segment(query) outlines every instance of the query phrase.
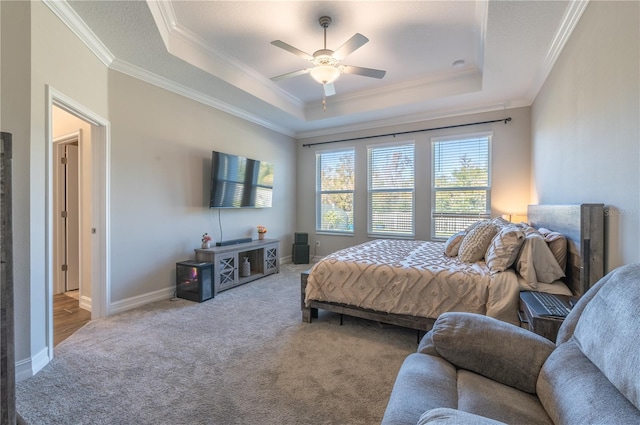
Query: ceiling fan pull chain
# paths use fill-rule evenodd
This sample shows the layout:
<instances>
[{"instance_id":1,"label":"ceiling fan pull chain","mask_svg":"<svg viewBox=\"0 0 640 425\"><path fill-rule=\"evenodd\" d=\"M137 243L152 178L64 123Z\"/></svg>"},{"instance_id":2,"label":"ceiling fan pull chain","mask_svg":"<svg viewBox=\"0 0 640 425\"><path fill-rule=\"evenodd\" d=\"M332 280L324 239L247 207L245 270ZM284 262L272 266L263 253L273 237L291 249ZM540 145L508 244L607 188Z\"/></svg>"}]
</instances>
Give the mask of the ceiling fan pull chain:
<instances>
[{"instance_id":1,"label":"ceiling fan pull chain","mask_svg":"<svg viewBox=\"0 0 640 425\"><path fill-rule=\"evenodd\" d=\"M324 84L322 86L323 95L322 104L323 108L323 112L326 112L326 94Z\"/></svg>"}]
</instances>

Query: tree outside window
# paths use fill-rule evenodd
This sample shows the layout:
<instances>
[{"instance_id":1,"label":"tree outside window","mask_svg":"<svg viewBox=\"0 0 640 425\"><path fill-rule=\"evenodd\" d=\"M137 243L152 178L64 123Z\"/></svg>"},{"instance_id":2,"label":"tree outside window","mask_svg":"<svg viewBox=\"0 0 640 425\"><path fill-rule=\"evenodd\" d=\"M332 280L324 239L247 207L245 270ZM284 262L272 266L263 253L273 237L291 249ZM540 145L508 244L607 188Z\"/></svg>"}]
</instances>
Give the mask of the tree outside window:
<instances>
[{"instance_id":1,"label":"tree outside window","mask_svg":"<svg viewBox=\"0 0 640 425\"><path fill-rule=\"evenodd\" d=\"M376 145L367 147L368 155L368 234L378 236L391 236L410 237L414 236L414 188L415 174L414 163L415 147L413 142L404 142L400 144L386 145Z\"/></svg>"},{"instance_id":2,"label":"tree outside window","mask_svg":"<svg viewBox=\"0 0 640 425\"><path fill-rule=\"evenodd\" d=\"M316 231L320 232L341 233L354 233L354 212L355 164L355 150L351 148L346 150L319 152L316 155Z\"/></svg>"},{"instance_id":3,"label":"tree outside window","mask_svg":"<svg viewBox=\"0 0 640 425\"><path fill-rule=\"evenodd\" d=\"M432 144L433 173L432 204L432 238L446 238L464 229L476 221L490 217L490 144L491 134L470 137L450 139L433 139Z\"/></svg>"}]
</instances>

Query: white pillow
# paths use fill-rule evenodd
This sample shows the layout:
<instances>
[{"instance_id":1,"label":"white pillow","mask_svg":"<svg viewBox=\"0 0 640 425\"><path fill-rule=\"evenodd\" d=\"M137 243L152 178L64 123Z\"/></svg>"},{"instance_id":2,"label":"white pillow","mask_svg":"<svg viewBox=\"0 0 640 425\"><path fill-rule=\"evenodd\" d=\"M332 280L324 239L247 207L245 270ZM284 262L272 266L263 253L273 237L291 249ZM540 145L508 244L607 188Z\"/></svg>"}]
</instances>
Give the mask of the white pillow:
<instances>
[{"instance_id":1,"label":"white pillow","mask_svg":"<svg viewBox=\"0 0 640 425\"><path fill-rule=\"evenodd\" d=\"M534 232L526 236L516 262L516 269L526 282L527 289L536 290L538 282L547 283L552 283L560 279L566 275L558 263L541 234Z\"/></svg>"},{"instance_id":2,"label":"white pillow","mask_svg":"<svg viewBox=\"0 0 640 425\"><path fill-rule=\"evenodd\" d=\"M542 234L550 249L559 264L563 270L566 270L567 254L568 249L567 240L565 236L558 232L552 231L545 228L541 228L537 230Z\"/></svg>"},{"instance_id":3,"label":"white pillow","mask_svg":"<svg viewBox=\"0 0 640 425\"><path fill-rule=\"evenodd\" d=\"M460 245L466 234L466 231L461 231L451 236L446 242L445 245L445 255L450 257L454 257L458 256Z\"/></svg>"}]
</instances>

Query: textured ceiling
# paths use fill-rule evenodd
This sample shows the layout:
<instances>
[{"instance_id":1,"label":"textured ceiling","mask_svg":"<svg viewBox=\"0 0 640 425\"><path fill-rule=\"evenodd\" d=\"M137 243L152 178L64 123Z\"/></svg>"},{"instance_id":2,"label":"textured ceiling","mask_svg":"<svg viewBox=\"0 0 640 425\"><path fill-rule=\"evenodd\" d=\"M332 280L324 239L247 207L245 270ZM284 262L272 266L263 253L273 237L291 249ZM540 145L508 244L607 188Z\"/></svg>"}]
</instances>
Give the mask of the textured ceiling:
<instances>
[{"instance_id":1,"label":"textured ceiling","mask_svg":"<svg viewBox=\"0 0 640 425\"><path fill-rule=\"evenodd\" d=\"M75 14L108 51L112 67L182 93L284 133L300 137L379 125L528 105L532 102L558 53L584 7L568 1L310 1L99 1L70 1L66 15ZM342 74L335 83L336 95L327 98L326 112L322 107L322 87L307 74L274 83L269 77L310 67L305 60L269 43L278 39L310 54L323 47L323 31L317 19L324 14L334 20L327 30L327 48L334 50L356 33L364 34L370 40L346 58L345 64L387 70L384 79ZM458 60L465 61L462 67L452 66Z\"/></svg>"}]
</instances>

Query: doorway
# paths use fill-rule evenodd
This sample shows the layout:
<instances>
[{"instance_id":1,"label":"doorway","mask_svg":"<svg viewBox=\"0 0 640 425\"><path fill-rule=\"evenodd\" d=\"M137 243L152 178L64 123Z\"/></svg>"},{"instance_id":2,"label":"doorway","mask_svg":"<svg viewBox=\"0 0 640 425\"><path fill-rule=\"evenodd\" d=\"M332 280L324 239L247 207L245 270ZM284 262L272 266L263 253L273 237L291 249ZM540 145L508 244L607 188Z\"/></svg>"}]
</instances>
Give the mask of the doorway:
<instances>
[{"instance_id":1,"label":"doorway","mask_svg":"<svg viewBox=\"0 0 640 425\"><path fill-rule=\"evenodd\" d=\"M88 125L77 118L54 106L53 115L53 134L58 135L61 130L78 127L73 133L54 138L54 158L53 163L54 189L54 232L54 272L53 323L54 347L74 333L91 319L91 313L90 284L83 272L83 262L86 257L80 254L85 252L80 223L83 212L83 180L81 174L81 158L80 149L91 140L83 140L81 127Z\"/></svg>"},{"instance_id":2,"label":"doorway","mask_svg":"<svg viewBox=\"0 0 640 425\"><path fill-rule=\"evenodd\" d=\"M48 356L50 361L53 357L53 346L60 341L59 334L66 331L70 334L89 320L108 316L110 299L109 262L109 196L108 192L110 128L109 122L51 87L47 86L47 216L47 249L46 262L47 324ZM70 315L60 328L60 315L61 311ZM59 304L61 300L72 304ZM67 294L76 295L72 299ZM78 320L70 316L79 316Z\"/></svg>"},{"instance_id":3,"label":"doorway","mask_svg":"<svg viewBox=\"0 0 640 425\"><path fill-rule=\"evenodd\" d=\"M80 238L81 190L81 183L79 157L79 146L82 142L81 137L82 132L79 130L71 135L55 138L54 143L55 156L54 161L54 212L55 216L54 225L54 294L69 293L72 297L77 298L73 293L80 294L81 262L80 254L82 242ZM62 112L54 114L54 129L60 125L59 117Z\"/></svg>"}]
</instances>

